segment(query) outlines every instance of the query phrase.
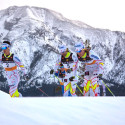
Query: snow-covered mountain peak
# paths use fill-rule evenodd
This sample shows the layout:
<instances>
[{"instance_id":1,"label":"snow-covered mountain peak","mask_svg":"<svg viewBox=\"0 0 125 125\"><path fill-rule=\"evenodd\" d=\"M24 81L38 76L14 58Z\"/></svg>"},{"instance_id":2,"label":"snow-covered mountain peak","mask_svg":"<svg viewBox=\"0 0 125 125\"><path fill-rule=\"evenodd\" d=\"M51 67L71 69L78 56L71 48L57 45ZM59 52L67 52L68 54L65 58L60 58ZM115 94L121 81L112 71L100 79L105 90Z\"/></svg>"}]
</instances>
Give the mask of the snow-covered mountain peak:
<instances>
[{"instance_id":1,"label":"snow-covered mountain peak","mask_svg":"<svg viewBox=\"0 0 125 125\"><path fill-rule=\"evenodd\" d=\"M104 63L104 78L113 83L124 84L124 80L125 74L124 65L125 56L124 58L125 46L125 33L121 32L113 32L109 30L96 29L84 23L77 21L72 21L64 17L60 14L54 11L48 9L35 7L23 6L22 7L12 6L5 10L0 11L0 40L9 39L12 43L11 51L16 53L23 62L29 73L31 77L29 81L30 84L38 84L47 83L51 83L52 79L50 77L49 72L54 66L59 53L58 52L58 44L66 44L70 51L74 52L74 44L81 41L82 43L86 39L90 39L92 48L96 53L100 56Z\"/></svg>"}]
</instances>

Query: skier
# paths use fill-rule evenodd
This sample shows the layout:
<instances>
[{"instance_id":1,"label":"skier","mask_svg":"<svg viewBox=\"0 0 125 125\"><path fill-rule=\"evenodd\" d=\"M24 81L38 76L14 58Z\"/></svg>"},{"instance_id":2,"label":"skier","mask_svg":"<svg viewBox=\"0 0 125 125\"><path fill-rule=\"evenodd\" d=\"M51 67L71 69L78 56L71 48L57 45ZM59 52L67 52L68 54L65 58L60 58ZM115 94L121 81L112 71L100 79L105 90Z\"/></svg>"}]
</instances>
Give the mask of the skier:
<instances>
[{"instance_id":1,"label":"skier","mask_svg":"<svg viewBox=\"0 0 125 125\"><path fill-rule=\"evenodd\" d=\"M77 62L77 58L73 53L69 52L65 45L60 45L59 47L59 51L61 55L62 56L59 56L56 62L56 67L55 65L54 71L57 71L59 68L60 64L63 64L64 68L68 69L72 69L71 73L66 73L65 77L64 88L64 96L68 96L70 94L68 94L70 90L71 97L72 96L76 96L75 89L76 91L76 81L77 79L75 77L76 71L75 66L78 61Z\"/></svg>"},{"instance_id":2,"label":"skier","mask_svg":"<svg viewBox=\"0 0 125 125\"><path fill-rule=\"evenodd\" d=\"M4 41L2 44L2 48L3 52L1 56L0 57L0 62L3 66L5 70L8 83L9 87L9 93L11 97L22 97L22 94L18 92L18 86L20 79L17 69L17 66L19 66L23 72L24 76L25 81L26 80L28 79L28 75L26 74L24 66L17 56L14 54L10 52L10 48L11 44L9 41Z\"/></svg>"},{"instance_id":3,"label":"skier","mask_svg":"<svg viewBox=\"0 0 125 125\"><path fill-rule=\"evenodd\" d=\"M102 79L102 74L99 74L98 78L99 90L99 95L106 96L106 88L104 84L104 81ZM102 88L102 95L100 92L101 86Z\"/></svg>"},{"instance_id":4,"label":"skier","mask_svg":"<svg viewBox=\"0 0 125 125\"><path fill-rule=\"evenodd\" d=\"M57 70L54 74L54 76L58 79L61 86L58 86L56 90L57 91L59 91L61 88L62 91L63 96L64 95L67 96L65 95L71 96L70 92L67 91L67 95L66 93L64 94L64 85L67 84L67 78L66 80L67 76L66 74L69 73L71 73L72 69L68 68L68 69L63 67L65 66L62 64L61 63L59 68L58 71ZM51 69L50 74L53 74L54 71L52 70ZM57 78L57 77L58 77L59 78Z\"/></svg>"},{"instance_id":5,"label":"skier","mask_svg":"<svg viewBox=\"0 0 125 125\"><path fill-rule=\"evenodd\" d=\"M82 42L79 42L75 44L75 51L76 51L79 62L84 71L84 96L99 96L99 85L97 81L98 81L98 75L103 73L103 65L104 65L102 61L97 54L94 53L89 46L88 44L85 48ZM86 43L88 42L87 40Z\"/></svg>"}]
</instances>

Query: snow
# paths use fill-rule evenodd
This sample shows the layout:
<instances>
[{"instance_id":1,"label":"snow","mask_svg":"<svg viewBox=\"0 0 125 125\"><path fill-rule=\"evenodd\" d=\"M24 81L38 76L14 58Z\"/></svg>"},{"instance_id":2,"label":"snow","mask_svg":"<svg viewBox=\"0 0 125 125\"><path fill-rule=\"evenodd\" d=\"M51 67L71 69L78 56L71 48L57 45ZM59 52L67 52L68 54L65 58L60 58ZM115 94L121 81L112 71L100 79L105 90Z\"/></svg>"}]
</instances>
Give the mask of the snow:
<instances>
[{"instance_id":1,"label":"snow","mask_svg":"<svg viewBox=\"0 0 125 125\"><path fill-rule=\"evenodd\" d=\"M9 30L4 29L4 23L7 17L6 16L4 17L0 20L0 40L1 40L7 35L8 31ZM4 32L4 33L3 34L3 32Z\"/></svg>"},{"instance_id":2,"label":"snow","mask_svg":"<svg viewBox=\"0 0 125 125\"><path fill-rule=\"evenodd\" d=\"M1 113L0 114L0 124L3 125L15 125L13 124L22 125L77 125L112 125L124 125L125 123L125 118L124 120L125 112L125 97L116 97L118 98L112 97L100 97L96 98L92 97L38 97L14 98L10 98L9 95L1 91L0 92L0 97L1 101L0 108Z\"/></svg>"}]
</instances>

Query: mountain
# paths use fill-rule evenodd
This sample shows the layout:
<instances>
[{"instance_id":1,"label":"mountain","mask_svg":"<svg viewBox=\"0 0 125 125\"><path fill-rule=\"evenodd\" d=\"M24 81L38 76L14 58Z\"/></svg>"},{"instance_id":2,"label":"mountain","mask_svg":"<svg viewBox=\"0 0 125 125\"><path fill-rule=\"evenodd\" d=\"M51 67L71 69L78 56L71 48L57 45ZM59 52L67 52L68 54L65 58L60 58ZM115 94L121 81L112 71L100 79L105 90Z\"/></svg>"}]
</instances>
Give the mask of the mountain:
<instances>
[{"instance_id":1,"label":"mountain","mask_svg":"<svg viewBox=\"0 0 125 125\"><path fill-rule=\"evenodd\" d=\"M12 44L11 51L17 54L24 64L27 69L30 79L26 84L29 88L32 86L42 86L43 83L49 84L55 81L50 77L49 72L54 66L57 58L59 54L58 51L58 44L65 44L74 53L74 43L81 41L85 41L86 39L90 39L92 48L101 58L104 62L104 78L109 86L121 85L125 86L124 77L125 79L125 55L124 57L125 49L125 33L118 31L112 31L105 29L97 29L79 21L73 21L65 18L61 14L51 10L43 8L24 6L20 7L16 6L13 6L0 11L0 40L10 40ZM7 87L6 82L7 84L4 71L1 67L0 79L2 89ZM22 85L21 83L20 87L24 87L25 81L21 80Z\"/></svg>"}]
</instances>

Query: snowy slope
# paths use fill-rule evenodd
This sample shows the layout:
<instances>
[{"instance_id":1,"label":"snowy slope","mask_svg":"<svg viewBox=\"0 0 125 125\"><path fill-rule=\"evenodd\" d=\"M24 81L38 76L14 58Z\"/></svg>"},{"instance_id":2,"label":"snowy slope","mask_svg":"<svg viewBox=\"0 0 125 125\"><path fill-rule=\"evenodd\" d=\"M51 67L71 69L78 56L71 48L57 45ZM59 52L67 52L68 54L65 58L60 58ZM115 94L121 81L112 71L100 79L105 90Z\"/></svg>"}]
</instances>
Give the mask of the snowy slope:
<instances>
[{"instance_id":1,"label":"snowy slope","mask_svg":"<svg viewBox=\"0 0 125 125\"><path fill-rule=\"evenodd\" d=\"M125 118L124 120L125 112L125 98L113 98L115 97L109 98L87 98L83 97L75 98L58 97L56 98L50 97L46 98L46 97L33 98L29 97L23 98L11 98L6 94L1 91L0 92L0 97L1 101L0 108L0 124L3 125L12 125L16 124L21 125L77 125L124 125L125 123Z\"/></svg>"},{"instance_id":2,"label":"snowy slope","mask_svg":"<svg viewBox=\"0 0 125 125\"><path fill-rule=\"evenodd\" d=\"M104 72L105 72L103 77L111 84L121 84L125 85L124 79L125 77L125 68L124 70L125 64L124 62L125 58L124 54L125 52L125 33L119 32L113 32L109 30L100 29L96 29L88 25L78 21L72 21L63 17L62 15L58 13L48 9L35 7L23 6L21 7L13 6L1 11L0 12L0 37L1 41L8 39L12 42L12 46L11 51L16 53L22 61L27 69L28 73L31 78L27 84L38 85L42 85L42 83L50 83L53 81L50 77L49 72L54 66L58 55L58 44L65 44L73 53L74 49L74 44L79 41L84 41L89 38L91 41L92 48L101 58L104 62L105 66L103 67L105 68ZM0 78L5 80L1 80L1 85L6 83L3 71L2 69Z\"/></svg>"}]
</instances>

